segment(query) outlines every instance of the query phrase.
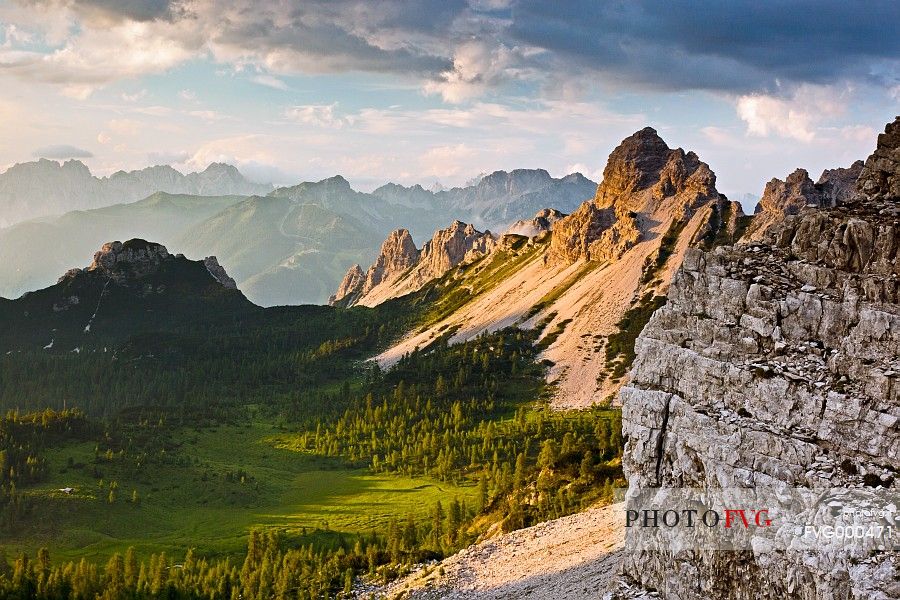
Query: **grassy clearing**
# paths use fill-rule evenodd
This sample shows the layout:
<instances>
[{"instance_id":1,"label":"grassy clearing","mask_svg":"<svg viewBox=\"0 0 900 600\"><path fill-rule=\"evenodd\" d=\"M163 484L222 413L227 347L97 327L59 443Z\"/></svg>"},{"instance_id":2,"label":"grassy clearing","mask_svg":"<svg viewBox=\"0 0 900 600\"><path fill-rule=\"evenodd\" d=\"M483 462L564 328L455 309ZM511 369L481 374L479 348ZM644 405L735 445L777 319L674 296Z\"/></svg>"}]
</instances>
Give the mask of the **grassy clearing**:
<instances>
[{"instance_id":1,"label":"grassy clearing","mask_svg":"<svg viewBox=\"0 0 900 600\"><path fill-rule=\"evenodd\" d=\"M46 452L52 469L48 480L26 491L37 503L29 520L13 537L0 541L0 549L11 555L48 546L55 560L102 559L133 545L141 556L162 551L179 555L192 546L203 556L236 555L243 551L250 528L276 528L305 541L327 540L338 532L352 534L385 529L392 516L402 519L411 514L424 519L437 500L456 497L472 501L475 486L461 487L424 478L409 478L347 467L346 462L294 451L293 435L261 422L251 426L226 426L200 431L181 431L174 440L178 446L172 465L156 466L131 476L116 464L116 459L97 465L103 476L103 489L94 471L94 447L89 444L74 444ZM118 481L118 497L111 505L108 501L108 482ZM139 504L130 503L132 490L138 491ZM76 488L70 496L57 490L64 487Z\"/></svg>"}]
</instances>

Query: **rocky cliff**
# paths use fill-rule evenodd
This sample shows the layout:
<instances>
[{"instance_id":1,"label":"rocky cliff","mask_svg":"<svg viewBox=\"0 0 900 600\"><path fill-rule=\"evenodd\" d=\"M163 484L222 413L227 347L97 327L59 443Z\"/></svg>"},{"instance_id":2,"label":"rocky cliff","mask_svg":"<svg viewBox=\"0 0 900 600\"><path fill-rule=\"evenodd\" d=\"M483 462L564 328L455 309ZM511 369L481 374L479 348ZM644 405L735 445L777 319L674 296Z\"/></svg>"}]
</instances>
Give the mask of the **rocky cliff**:
<instances>
[{"instance_id":1,"label":"rocky cliff","mask_svg":"<svg viewBox=\"0 0 900 600\"><path fill-rule=\"evenodd\" d=\"M556 222L567 216L567 215L556 209L550 208L546 208L539 211L530 219L524 219L514 222L505 232L505 234L514 235L519 235L531 238L547 232L551 231Z\"/></svg>"},{"instance_id":2,"label":"rocky cliff","mask_svg":"<svg viewBox=\"0 0 900 600\"><path fill-rule=\"evenodd\" d=\"M570 263L580 260L609 261L618 259L659 223L686 223L701 207L715 203L719 211L726 211L727 199L715 190L715 174L692 152L669 148L653 128L647 127L626 138L611 154L605 168L603 181L598 187L593 201L583 204L569 216L557 223L550 249L551 258ZM741 211L737 203L731 203L727 210Z\"/></svg>"},{"instance_id":3,"label":"rocky cliff","mask_svg":"<svg viewBox=\"0 0 900 600\"><path fill-rule=\"evenodd\" d=\"M407 229L400 229L391 233L383 244L375 261L364 274L359 265L355 265L349 269L336 292L328 302L333 305L340 303L351 305L355 303L358 299L382 284L388 285L417 263L421 255Z\"/></svg>"},{"instance_id":4,"label":"rocky cliff","mask_svg":"<svg viewBox=\"0 0 900 600\"><path fill-rule=\"evenodd\" d=\"M625 466L631 497L652 488L695 489L706 496L725 488L778 494L780 499L814 490L842 507L842 496L869 494L884 507L896 507L900 458L900 302L898 157L898 120L881 137L857 182L860 195L837 203L825 201L803 170L769 186L763 213L786 209L790 213L745 244L705 251L690 249L670 288L666 305L655 313L635 344L636 357L629 384L622 389ZM642 597L650 589L666 598L827 599L900 597L898 545L871 540L804 543L794 528L776 520L772 538L755 531L745 545L733 552L707 546L642 545L639 527L627 532L623 583L613 597ZM811 524L833 523L835 508L808 514ZM897 508L882 520L889 525Z\"/></svg>"},{"instance_id":5,"label":"rocky cliff","mask_svg":"<svg viewBox=\"0 0 900 600\"><path fill-rule=\"evenodd\" d=\"M455 221L447 228L437 230L431 239L425 243L420 252L416 247L410 234L405 228L392 232L385 241L376 260L364 274L358 265L351 267L335 294L330 299L331 304L353 305L358 303L371 306L390 298L418 290L427 282L440 277L464 261L488 254L496 246L496 240L490 232L479 232L473 225Z\"/></svg>"},{"instance_id":6,"label":"rocky cliff","mask_svg":"<svg viewBox=\"0 0 900 600\"><path fill-rule=\"evenodd\" d=\"M782 223L787 216L795 215L807 207L816 208L833 207L848 201L857 195L856 182L863 169L863 161L857 161L850 167L825 170L816 183L811 180L807 171L801 168L788 175L784 181L774 178L765 186L764 192L755 210L755 216L745 235L747 241L760 241L771 226Z\"/></svg>"},{"instance_id":7,"label":"rocky cliff","mask_svg":"<svg viewBox=\"0 0 900 600\"><path fill-rule=\"evenodd\" d=\"M141 278L156 272L162 262L170 257L166 248L160 244L149 242L139 239L133 239L124 243L117 241L104 244L99 251L95 253L92 263L87 267L87 271L96 272L110 279L117 281L122 281L129 278Z\"/></svg>"}]
</instances>

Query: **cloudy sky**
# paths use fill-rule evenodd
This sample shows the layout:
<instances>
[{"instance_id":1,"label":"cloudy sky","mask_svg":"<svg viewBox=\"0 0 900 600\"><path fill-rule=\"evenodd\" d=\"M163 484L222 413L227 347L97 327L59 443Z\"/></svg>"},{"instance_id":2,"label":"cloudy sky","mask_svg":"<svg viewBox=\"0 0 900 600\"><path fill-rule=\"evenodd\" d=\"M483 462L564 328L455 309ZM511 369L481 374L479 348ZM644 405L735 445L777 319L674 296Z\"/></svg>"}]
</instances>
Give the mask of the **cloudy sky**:
<instances>
[{"instance_id":1,"label":"cloudy sky","mask_svg":"<svg viewBox=\"0 0 900 600\"><path fill-rule=\"evenodd\" d=\"M557 177L576 170L598 180L609 151L625 136L647 124L655 127L669 144L695 150L718 173L720 190L730 194L760 193L764 182L803 165L815 176L825 167L844 166L869 154L879 130L900 111L900 2L873 0L862 9L844 0L778 2L675 0L646 1L420 0L305 0L301 2L249 0L0 0L0 169L38 157L81 159L97 174L167 162L182 170L202 169L211 161L231 161L256 180L290 183L341 174L364 190L386 181L458 184L485 170L544 167Z\"/></svg>"}]
</instances>

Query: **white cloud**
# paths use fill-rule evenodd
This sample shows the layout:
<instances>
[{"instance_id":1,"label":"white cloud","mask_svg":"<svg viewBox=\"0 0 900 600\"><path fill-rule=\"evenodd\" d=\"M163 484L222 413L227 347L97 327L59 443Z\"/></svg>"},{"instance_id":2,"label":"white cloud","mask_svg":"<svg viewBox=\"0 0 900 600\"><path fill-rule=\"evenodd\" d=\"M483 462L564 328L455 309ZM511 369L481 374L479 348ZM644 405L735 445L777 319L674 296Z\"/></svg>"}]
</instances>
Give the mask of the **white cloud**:
<instances>
[{"instance_id":1,"label":"white cloud","mask_svg":"<svg viewBox=\"0 0 900 600\"><path fill-rule=\"evenodd\" d=\"M289 89L288 85L282 80L276 77L266 74L261 74L251 78L254 83L275 89L285 91Z\"/></svg>"},{"instance_id":2,"label":"white cloud","mask_svg":"<svg viewBox=\"0 0 900 600\"><path fill-rule=\"evenodd\" d=\"M16 45L25 44L31 42L34 36L29 32L25 31L14 24L5 24L2 29L4 36L4 40L2 44L0 44L0 48L10 48Z\"/></svg>"},{"instance_id":3,"label":"white cloud","mask_svg":"<svg viewBox=\"0 0 900 600\"><path fill-rule=\"evenodd\" d=\"M796 89L792 95L786 98L760 94L740 96L736 101L737 115L746 123L748 135L763 137L775 136L794 139L806 143L812 142L817 137L817 129L824 120L841 115L846 109L846 99L841 91L829 86L820 86L804 85Z\"/></svg>"},{"instance_id":4,"label":"white cloud","mask_svg":"<svg viewBox=\"0 0 900 600\"><path fill-rule=\"evenodd\" d=\"M287 108L284 112L284 116L290 121L297 123L327 128L342 128L347 121L343 118L339 117L336 113L337 103L324 105L298 105Z\"/></svg>"},{"instance_id":5,"label":"white cloud","mask_svg":"<svg viewBox=\"0 0 900 600\"><path fill-rule=\"evenodd\" d=\"M139 132L142 128L144 124L131 119L123 118L121 119L112 119L107 122L106 127L114 133L123 136L132 136Z\"/></svg>"},{"instance_id":6,"label":"white cloud","mask_svg":"<svg viewBox=\"0 0 900 600\"><path fill-rule=\"evenodd\" d=\"M198 118L208 122L216 122L234 120L234 117L212 110L193 110L186 113L190 116Z\"/></svg>"},{"instance_id":7,"label":"white cloud","mask_svg":"<svg viewBox=\"0 0 900 600\"><path fill-rule=\"evenodd\" d=\"M195 102L197 99L197 94L193 90L187 89L183 89L178 92L178 97L182 100L190 102Z\"/></svg>"},{"instance_id":8,"label":"white cloud","mask_svg":"<svg viewBox=\"0 0 900 600\"><path fill-rule=\"evenodd\" d=\"M484 94L487 90L513 77L516 72L514 66L518 61L518 50L509 48L503 45L493 46L483 42L473 41L459 45L453 52L453 68L440 74L439 79L426 82L424 88L425 94L440 95L446 103L461 103Z\"/></svg>"},{"instance_id":9,"label":"white cloud","mask_svg":"<svg viewBox=\"0 0 900 600\"><path fill-rule=\"evenodd\" d=\"M136 102L142 99L147 95L148 91L146 89L142 89L138 91L131 94L126 93L122 93L120 96L123 101L131 103Z\"/></svg>"}]
</instances>

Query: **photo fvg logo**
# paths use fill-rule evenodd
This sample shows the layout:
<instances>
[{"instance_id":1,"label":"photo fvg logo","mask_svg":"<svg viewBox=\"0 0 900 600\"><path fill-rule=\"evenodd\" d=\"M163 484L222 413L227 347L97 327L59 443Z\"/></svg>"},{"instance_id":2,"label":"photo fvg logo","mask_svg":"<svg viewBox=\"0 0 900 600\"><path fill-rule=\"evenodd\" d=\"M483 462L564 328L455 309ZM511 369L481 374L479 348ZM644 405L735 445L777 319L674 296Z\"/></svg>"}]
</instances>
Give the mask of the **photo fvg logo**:
<instances>
[{"instance_id":1,"label":"photo fvg logo","mask_svg":"<svg viewBox=\"0 0 900 600\"><path fill-rule=\"evenodd\" d=\"M769 516L769 509L756 509L731 508L720 511L711 508L703 511L696 509L646 509L640 510L632 509L626 510L626 527L658 528L662 527L667 528L685 527L690 528L702 526L709 528L722 527L726 529L739 528L749 529L754 527L759 528L767 528L772 526L772 520Z\"/></svg>"}]
</instances>

